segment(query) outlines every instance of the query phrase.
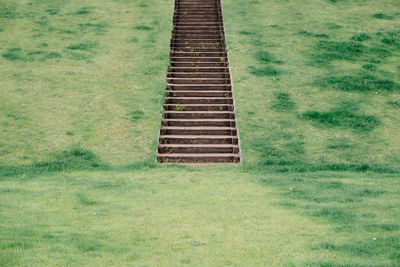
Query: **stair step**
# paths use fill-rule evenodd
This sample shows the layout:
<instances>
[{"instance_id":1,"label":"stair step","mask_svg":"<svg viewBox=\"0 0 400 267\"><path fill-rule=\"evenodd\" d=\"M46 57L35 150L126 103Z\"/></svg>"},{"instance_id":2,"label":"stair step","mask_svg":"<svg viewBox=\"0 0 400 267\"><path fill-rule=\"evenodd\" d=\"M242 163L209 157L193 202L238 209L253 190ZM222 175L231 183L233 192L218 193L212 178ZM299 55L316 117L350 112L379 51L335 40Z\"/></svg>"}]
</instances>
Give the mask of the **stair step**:
<instances>
[{"instance_id":1,"label":"stair step","mask_svg":"<svg viewBox=\"0 0 400 267\"><path fill-rule=\"evenodd\" d=\"M167 79L169 84L179 85L179 84L183 85L188 84L195 84L201 86L205 84L215 84L213 85L220 84L230 84L230 78L184 78L172 77L168 77Z\"/></svg>"},{"instance_id":2,"label":"stair step","mask_svg":"<svg viewBox=\"0 0 400 267\"><path fill-rule=\"evenodd\" d=\"M232 93L229 91L194 91L188 90L183 91L173 90L166 90L166 92L167 96L172 97L232 97Z\"/></svg>"},{"instance_id":3,"label":"stair step","mask_svg":"<svg viewBox=\"0 0 400 267\"><path fill-rule=\"evenodd\" d=\"M193 73L198 72L202 73L205 72L211 72L215 73L217 72L221 72L225 73L229 71L228 67L224 66L222 67L177 67L171 66L170 68L170 72L189 72Z\"/></svg>"},{"instance_id":4,"label":"stair step","mask_svg":"<svg viewBox=\"0 0 400 267\"><path fill-rule=\"evenodd\" d=\"M238 144L238 140L237 136L232 136L226 135L228 136L221 135L223 136L211 135L204 136L198 135L160 135L159 140L160 138L160 144Z\"/></svg>"},{"instance_id":5,"label":"stair step","mask_svg":"<svg viewBox=\"0 0 400 267\"><path fill-rule=\"evenodd\" d=\"M229 82L230 80L230 74L225 72L208 73L206 72L203 73L199 72L168 72L167 74L167 78L176 78L193 79L191 78L198 79L202 78L211 79L227 79Z\"/></svg>"},{"instance_id":6,"label":"stair step","mask_svg":"<svg viewBox=\"0 0 400 267\"><path fill-rule=\"evenodd\" d=\"M228 66L227 62L205 62L207 63L201 62L191 62L193 63L187 62L179 62L171 61L170 65L173 67L197 68L206 67L226 67Z\"/></svg>"},{"instance_id":7,"label":"stair step","mask_svg":"<svg viewBox=\"0 0 400 267\"><path fill-rule=\"evenodd\" d=\"M158 161L165 163L228 163L226 162L236 163L240 161L240 156L236 153L214 153L194 154L174 153L169 154L158 154Z\"/></svg>"},{"instance_id":8,"label":"stair step","mask_svg":"<svg viewBox=\"0 0 400 267\"><path fill-rule=\"evenodd\" d=\"M189 154L200 153L213 153L211 154L220 153L238 153L239 149L238 145L226 144L160 144L158 147L158 152L162 154L181 153Z\"/></svg>"},{"instance_id":9,"label":"stair step","mask_svg":"<svg viewBox=\"0 0 400 267\"><path fill-rule=\"evenodd\" d=\"M233 104L233 99L229 97L166 97L166 103L169 104L219 104Z\"/></svg>"},{"instance_id":10,"label":"stair step","mask_svg":"<svg viewBox=\"0 0 400 267\"><path fill-rule=\"evenodd\" d=\"M186 111L233 111L233 105L229 104L164 104L164 108L165 110Z\"/></svg>"},{"instance_id":11,"label":"stair step","mask_svg":"<svg viewBox=\"0 0 400 267\"><path fill-rule=\"evenodd\" d=\"M190 127L168 126L162 126L160 129L160 134L165 135L202 135L236 135L236 128L234 127Z\"/></svg>"},{"instance_id":12,"label":"stair step","mask_svg":"<svg viewBox=\"0 0 400 267\"><path fill-rule=\"evenodd\" d=\"M222 51L217 51L215 52L171 52L170 55L171 57L176 58L216 58L227 57L227 53Z\"/></svg>"},{"instance_id":13,"label":"stair step","mask_svg":"<svg viewBox=\"0 0 400 267\"><path fill-rule=\"evenodd\" d=\"M167 84L167 89L174 91L230 91L231 89L231 84L187 84L169 83L171 84Z\"/></svg>"},{"instance_id":14,"label":"stair step","mask_svg":"<svg viewBox=\"0 0 400 267\"><path fill-rule=\"evenodd\" d=\"M171 51L180 52L226 52L225 48L223 46L217 47L208 47L210 48L202 47L197 47L183 46L179 47L175 46L171 46Z\"/></svg>"},{"instance_id":15,"label":"stair step","mask_svg":"<svg viewBox=\"0 0 400 267\"><path fill-rule=\"evenodd\" d=\"M227 58L225 57L181 57L173 56L172 58L171 56L171 61L175 62L194 63L223 63L227 62Z\"/></svg>"},{"instance_id":16,"label":"stair step","mask_svg":"<svg viewBox=\"0 0 400 267\"><path fill-rule=\"evenodd\" d=\"M236 123L234 119L164 119L162 123L162 125L167 126L198 126L223 127L235 127Z\"/></svg>"},{"instance_id":17,"label":"stair step","mask_svg":"<svg viewBox=\"0 0 400 267\"><path fill-rule=\"evenodd\" d=\"M166 119L234 119L235 117L233 112L231 111L164 111L164 115Z\"/></svg>"}]
</instances>

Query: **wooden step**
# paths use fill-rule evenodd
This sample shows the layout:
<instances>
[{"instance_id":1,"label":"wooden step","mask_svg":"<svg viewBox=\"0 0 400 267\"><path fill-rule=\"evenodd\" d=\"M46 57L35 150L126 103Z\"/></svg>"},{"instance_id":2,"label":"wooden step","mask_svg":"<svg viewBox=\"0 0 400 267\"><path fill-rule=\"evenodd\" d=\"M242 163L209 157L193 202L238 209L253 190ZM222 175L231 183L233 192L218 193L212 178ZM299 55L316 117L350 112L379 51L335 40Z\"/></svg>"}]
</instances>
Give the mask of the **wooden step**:
<instances>
[{"instance_id":1,"label":"wooden step","mask_svg":"<svg viewBox=\"0 0 400 267\"><path fill-rule=\"evenodd\" d=\"M229 91L210 91L212 90L203 91L185 90L187 91L170 90L166 90L166 95L169 97L232 97L232 93Z\"/></svg>"},{"instance_id":2,"label":"wooden step","mask_svg":"<svg viewBox=\"0 0 400 267\"><path fill-rule=\"evenodd\" d=\"M226 144L160 144L158 147L158 152L162 154L181 153L193 154L194 153L213 153L211 154L220 153L238 153L239 149L238 145Z\"/></svg>"},{"instance_id":3,"label":"wooden step","mask_svg":"<svg viewBox=\"0 0 400 267\"><path fill-rule=\"evenodd\" d=\"M164 115L166 119L234 119L235 117L233 112L231 111L164 111Z\"/></svg>"},{"instance_id":4,"label":"wooden step","mask_svg":"<svg viewBox=\"0 0 400 267\"><path fill-rule=\"evenodd\" d=\"M240 161L240 157L238 153L213 153L195 154L175 153L168 154L158 154L158 160L163 163L229 163L227 162L233 163L237 163Z\"/></svg>"},{"instance_id":5,"label":"wooden step","mask_svg":"<svg viewBox=\"0 0 400 267\"><path fill-rule=\"evenodd\" d=\"M228 136L230 135L225 136L209 135L205 136L197 135L161 135L159 136L160 142L160 144L238 144L238 140L237 136Z\"/></svg>"},{"instance_id":6,"label":"wooden step","mask_svg":"<svg viewBox=\"0 0 400 267\"><path fill-rule=\"evenodd\" d=\"M215 84L213 85L220 84L230 84L230 78L182 78L172 77L168 77L167 80L168 80L168 84L172 84L176 85L180 84L184 85L185 84L196 84L200 86L204 85L205 84Z\"/></svg>"},{"instance_id":7,"label":"wooden step","mask_svg":"<svg viewBox=\"0 0 400 267\"><path fill-rule=\"evenodd\" d=\"M169 126L162 126L160 129L160 134L163 135L169 135L167 134L174 135L231 135L235 136L236 134L236 128L234 127L215 127L197 126L193 127Z\"/></svg>"},{"instance_id":8,"label":"wooden step","mask_svg":"<svg viewBox=\"0 0 400 267\"><path fill-rule=\"evenodd\" d=\"M166 103L171 104L221 104L233 104L233 99L230 97L166 97Z\"/></svg>"},{"instance_id":9,"label":"wooden step","mask_svg":"<svg viewBox=\"0 0 400 267\"><path fill-rule=\"evenodd\" d=\"M165 119L161 122L163 126L201 126L220 127L235 127L236 123L234 119Z\"/></svg>"},{"instance_id":10,"label":"wooden step","mask_svg":"<svg viewBox=\"0 0 400 267\"><path fill-rule=\"evenodd\" d=\"M229 104L164 104L164 108L165 110L186 111L233 111L233 105Z\"/></svg>"},{"instance_id":11,"label":"wooden step","mask_svg":"<svg viewBox=\"0 0 400 267\"><path fill-rule=\"evenodd\" d=\"M205 73L200 72L168 72L167 75L167 79L174 78L181 78L188 79L192 78L197 79L203 78L204 79L225 79L230 81L230 74L226 72L215 72L213 73L209 72L210 73L204 72Z\"/></svg>"},{"instance_id":12,"label":"wooden step","mask_svg":"<svg viewBox=\"0 0 400 267\"><path fill-rule=\"evenodd\" d=\"M179 91L230 91L231 89L231 84L223 84L225 83L219 84L207 84L203 83L199 84L189 84L169 83L167 84L167 88L168 90Z\"/></svg>"}]
</instances>

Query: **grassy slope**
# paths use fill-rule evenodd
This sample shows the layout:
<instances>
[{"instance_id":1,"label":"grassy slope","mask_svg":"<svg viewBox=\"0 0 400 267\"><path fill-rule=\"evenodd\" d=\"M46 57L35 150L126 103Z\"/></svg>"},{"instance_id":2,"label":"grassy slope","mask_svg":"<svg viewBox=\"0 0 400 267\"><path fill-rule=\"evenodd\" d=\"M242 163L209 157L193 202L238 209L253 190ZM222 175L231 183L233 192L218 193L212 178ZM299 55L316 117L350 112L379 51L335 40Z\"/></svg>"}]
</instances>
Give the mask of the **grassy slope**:
<instances>
[{"instance_id":1,"label":"grassy slope","mask_svg":"<svg viewBox=\"0 0 400 267\"><path fill-rule=\"evenodd\" d=\"M400 17L394 10L399 9L400 3L393 1L330 1L326 0L312 1L235 1L225 0L224 5L232 69L235 84L239 127L242 139L244 160L248 162L258 162L262 165L267 164L298 164L375 163L399 166L400 152L399 118L400 112L398 102L400 98L400 75L399 62L400 46L398 25ZM368 84L357 90L351 90L357 83L357 78L369 74L377 79L397 83L387 91L381 90L385 86L375 86ZM330 77L338 78L338 83L346 84L346 89L328 88L333 86L320 81ZM364 33L369 39L352 43L352 37ZM381 41L391 32L394 45L387 45ZM389 14L392 19L378 19L373 16L377 13ZM313 119L309 119L303 114L312 111L319 113ZM378 68L374 71L363 69L364 64ZM351 49L351 45L364 47ZM351 76L345 80L343 76Z\"/></svg>"},{"instance_id":2,"label":"grassy slope","mask_svg":"<svg viewBox=\"0 0 400 267\"><path fill-rule=\"evenodd\" d=\"M16 1L3 1L0 6L0 75L3 84L0 105L0 265L215 265L300 265L333 266L343 263L364 266L399 265L400 213L398 209L400 186L398 174L384 174L399 167L398 102L400 95L396 83L400 83L398 61L398 35L390 35L400 17L392 11L399 7L394 1L367 2L359 1L224 1L225 16L235 88L237 110L245 165L241 167L158 167L153 164L166 71L171 9L171 1L100 1L83 3L72 1ZM366 163L377 164L381 173L331 172L272 172L267 169L332 169L336 163L355 164L338 166L343 169L368 169ZM390 92L366 92L377 82ZM357 77L371 75L369 85L357 84ZM346 92L348 82L361 90ZM349 42L354 35L366 41Z\"/></svg>"},{"instance_id":3,"label":"grassy slope","mask_svg":"<svg viewBox=\"0 0 400 267\"><path fill-rule=\"evenodd\" d=\"M92 151L111 164L125 164L138 160L143 160L150 156L155 150L168 58L168 51L171 23L169 18L172 8L169 1L97 1L86 5L78 1L33 1L31 6L24 1L18 1L13 6L12 1L2 1L0 8L11 12L11 18L0 18L1 38L1 76L3 92L0 97L0 122L3 129L0 134L0 162L7 165L27 164L52 158L54 153L73 147L84 147ZM57 53L55 57L47 59L48 53ZM41 54L28 55L36 52Z\"/></svg>"}]
</instances>

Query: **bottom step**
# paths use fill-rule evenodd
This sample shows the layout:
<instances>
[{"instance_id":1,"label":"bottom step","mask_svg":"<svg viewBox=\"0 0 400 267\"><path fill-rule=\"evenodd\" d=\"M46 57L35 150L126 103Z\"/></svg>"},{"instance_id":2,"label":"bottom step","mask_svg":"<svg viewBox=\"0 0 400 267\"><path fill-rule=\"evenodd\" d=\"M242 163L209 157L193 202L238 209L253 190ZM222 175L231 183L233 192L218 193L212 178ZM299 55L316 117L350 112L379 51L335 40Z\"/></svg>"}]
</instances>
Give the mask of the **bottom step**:
<instances>
[{"instance_id":1,"label":"bottom step","mask_svg":"<svg viewBox=\"0 0 400 267\"><path fill-rule=\"evenodd\" d=\"M201 154L186 154L173 153L169 154L158 154L157 158L159 162L166 163L240 163L240 158L239 154L233 153L225 153L213 154L209 153Z\"/></svg>"}]
</instances>

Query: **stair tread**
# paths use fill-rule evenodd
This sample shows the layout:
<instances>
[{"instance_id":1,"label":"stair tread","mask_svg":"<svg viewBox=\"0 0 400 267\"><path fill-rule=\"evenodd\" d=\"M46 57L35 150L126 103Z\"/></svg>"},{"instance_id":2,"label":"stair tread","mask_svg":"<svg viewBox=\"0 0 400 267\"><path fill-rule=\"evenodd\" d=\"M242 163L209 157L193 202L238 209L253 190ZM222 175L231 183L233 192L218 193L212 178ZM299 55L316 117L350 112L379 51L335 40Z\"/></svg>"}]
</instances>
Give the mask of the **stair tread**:
<instances>
[{"instance_id":1,"label":"stair tread","mask_svg":"<svg viewBox=\"0 0 400 267\"><path fill-rule=\"evenodd\" d=\"M182 106L189 107L206 106L215 107L215 106L219 107L220 106L233 106L233 104L165 104L163 105L170 106Z\"/></svg>"},{"instance_id":2,"label":"stair tread","mask_svg":"<svg viewBox=\"0 0 400 267\"><path fill-rule=\"evenodd\" d=\"M235 138L237 138L237 136L227 135L167 135L163 134L165 135L160 135L160 138L175 138L186 139L201 138L218 139Z\"/></svg>"},{"instance_id":3,"label":"stair tread","mask_svg":"<svg viewBox=\"0 0 400 267\"><path fill-rule=\"evenodd\" d=\"M231 147L236 148L240 147L236 144L159 144L159 147L205 147L210 148L214 147L223 148L229 148Z\"/></svg>"},{"instance_id":4,"label":"stair tread","mask_svg":"<svg viewBox=\"0 0 400 267\"><path fill-rule=\"evenodd\" d=\"M212 80L210 81L219 80L217 81L222 80L226 80L230 78L190 78L174 77L169 77L166 79L181 80L207 80L205 81ZM181 84L184 85L186 84ZM202 85L201 83L200 85Z\"/></svg>"},{"instance_id":5,"label":"stair tread","mask_svg":"<svg viewBox=\"0 0 400 267\"><path fill-rule=\"evenodd\" d=\"M197 121L202 122L206 121L215 122L235 122L235 120L233 119L165 119L162 121L188 121L195 122Z\"/></svg>"},{"instance_id":6,"label":"stair tread","mask_svg":"<svg viewBox=\"0 0 400 267\"><path fill-rule=\"evenodd\" d=\"M162 154L161 153L157 154L160 156L175 157L238 157L239 155L239 153L168 153L170 154L166 153Z\"/></svg>"},{"instance_id":7,"label":"stair tread","mask_svg":"<svg viewBox=\"0 0 400 267\"><path fill-rule=\"evenodd\" d=\"M231 84L174 84L168 83L167 86L186 86L199 87L216 86L231 86ZM175 92L177 91L175 90L174 90Z\"/></svg>"},{"instance_id":8,"label":"stair tread","mask_svg":"<svg viewBox=\"0 0 400 267\"><path fill-rule=\"evenodd\" d=\"M178 111L166 110L163 112L168 113L190 113L199 114L203 113L210 114L217 113L215 114L228 113L232 114L235 112L231 111Z\"/></svg>"},{"instance_id":9,"label":"stair tread","mask_svg":"<svg viewBox=\"0 0 400 267\"><path fill-rule=\"evenodd\" d=\"M237 128L235 127L226 127L220 126L222 127L214 126L215 127L209 126L163 126L159 129L164 130L175 129L179 129L186 130L184 129L193 130L234 130Z\"/></svg>"}]
</instances>

